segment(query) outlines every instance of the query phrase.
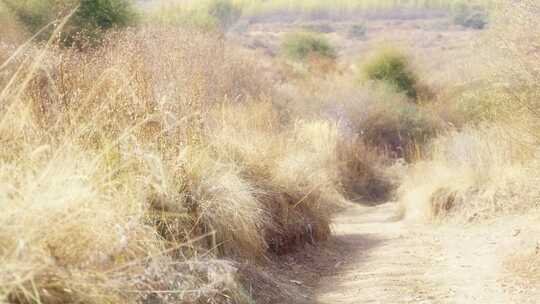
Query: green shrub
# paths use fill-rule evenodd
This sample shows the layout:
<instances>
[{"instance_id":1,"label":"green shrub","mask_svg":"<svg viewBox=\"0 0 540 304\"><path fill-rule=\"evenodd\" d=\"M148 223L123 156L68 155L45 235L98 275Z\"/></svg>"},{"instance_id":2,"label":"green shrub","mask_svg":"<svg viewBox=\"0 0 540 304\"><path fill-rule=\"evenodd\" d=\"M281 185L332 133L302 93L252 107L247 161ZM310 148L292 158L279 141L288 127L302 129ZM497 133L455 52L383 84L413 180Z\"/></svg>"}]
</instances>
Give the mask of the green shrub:
<instances>
[{"instance_id":1,"label":"green shrub","mask_svg":"<svg viewBox=\"0 0 540 304\"><path fill-rule=\"evenodd\" d=\"M337 56L335 48L331 45L325 37L319 34L313 33L302 32L296 33L287 34L284 39L281 48L284 55L290 59L297 61L305 61L313 57L332 59L335 59Z\"/></svg>"},{"instance_id":2,"label":"green shrub","mask_svg":"<svg viewBox=\"0 0 540 304\"><path fill-rule=\"evenodd\" d=\"M366 37L367 29L366 25L361 23L357 24L355 24L351 26L348 32L348 34L349 38L354 39L362 39Z\"/></svg>"},{"instance_id":3,"label":"green shrub","mask_svg":"<svg viewBox=\"0 0 540 304\"><path fill-rule=\"evenodd\" d=\"M57 18L65 17L76 8L77 9L63 30L61 40L67 44L75 43L75 39L84 38L97 39L105 31L117 27L124 27L134 22L136 16L132 0L62 0L58 1L52 0L31 0L27 1L9 0L5 0L6 5L14 12L22 23L33 33L38 31ZM46 39L51 32L49 29L42 37Z\"/></svg>"},{"instance_id":4,"label":"green shrub","mask_svg":"<svg viewBox=\"0 0 540 304\"><path fill-rule=\"evenodd\" d=\"M81 0L79 9L77 11L74 17L74 24L77 28L86 30L103 29L103 30L110 29L114 27L119 27L128 26L134 20L135 14L131 0Z\"/></svg>"},{"instance_id":5,"label":"green shrub","mask_svg":"<svg viewBox=\"0 0 540 304\"><path fill-rule=\"evenodd\" d=\"M416 86L417 78L410 67L409 59L405 55L398 51L391 49L385 49L374 56L371 60L364 64L362 68L363 78L368 80L385 82L399 92L404 92L408 97L416 99L417 95Z\"/></svg>"}]
</instances>

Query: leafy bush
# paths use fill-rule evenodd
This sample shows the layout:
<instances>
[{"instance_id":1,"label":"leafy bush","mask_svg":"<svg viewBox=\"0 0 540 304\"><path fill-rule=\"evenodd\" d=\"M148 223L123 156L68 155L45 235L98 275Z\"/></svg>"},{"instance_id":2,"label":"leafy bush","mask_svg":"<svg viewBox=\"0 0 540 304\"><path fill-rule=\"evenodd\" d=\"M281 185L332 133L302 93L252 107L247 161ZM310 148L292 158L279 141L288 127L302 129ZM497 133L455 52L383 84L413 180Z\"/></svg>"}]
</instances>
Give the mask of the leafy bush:
<instances>
[{"instance_id":1,"label":"leafy bush","mask_svg":"<svg viewBox=\"0 0 540 304\"><path fill-rule=\"evenodd\" d=\"M349 38L354 39L361 39L365 38L367 32L367 28L365 24L359 23L360 24L355 24L350 27L348 34Z\"/></svg>"},{"instance_id":2,"label":"leafy bush","mask_svg":"<svg viewBox=\"0 0 540 304\"><path fill-rule=\"evenodd\" d=\"M133 21L134 15L134 11L131 0L80 0L80 6L74 18L74 25L78 28L84 30L91 30L100 29L104 30L116 27L128 26Z\"/></svg>"},{"instance_id":3,"label":"leafy bush","mask_svg":"<svg viewBox=\"0 0 540 304\"><path fill-rule=\"evenodd\" d=\"M290 59L297 61L306 61L314 57L320 58L335 59L337 56L335 48L332 46L324 36L314 33L301 32L299 33L293 33L286 35L281 47L284 55Z\"/></svg>"},{"instance_id":4,"label":"leafy bush","mask_svg":"<svg viewBox=\"0 0 540 304\"><path fill-rule=\"evenodd\" d=\"M23 24L33 33L38 31L57 18L61 18L68 15L73 9L78 8L66 26L63 30L62 41L67 44L71 44L81 37L88 38L94 40L98 38L102 32L117 27L123 27L127 26L133 22L135 18L135 13L132 0L63 0L59 1L47 0L42 1L34 0L21 2L14 0L6 0L5 3L18 17ZM44 32L47 34L51 34L51 30ZM49 35L44 35L42 37L47 39Z\"/></svg>"},{"instance_id":5,"label":"leafy bush","mask_svg":"<svg viewBox=\"0 0 540 304\"><path fill-rule=\"evenodd\" d=\"M406 93L408 97L416 99L417 95L416 87L417 77L410 68L409 59L403 54L396 50L390 49L384 49L362 67L363 77L368 80L379 81L386 83L398 91Z\"/></svg>"}]
</instances>

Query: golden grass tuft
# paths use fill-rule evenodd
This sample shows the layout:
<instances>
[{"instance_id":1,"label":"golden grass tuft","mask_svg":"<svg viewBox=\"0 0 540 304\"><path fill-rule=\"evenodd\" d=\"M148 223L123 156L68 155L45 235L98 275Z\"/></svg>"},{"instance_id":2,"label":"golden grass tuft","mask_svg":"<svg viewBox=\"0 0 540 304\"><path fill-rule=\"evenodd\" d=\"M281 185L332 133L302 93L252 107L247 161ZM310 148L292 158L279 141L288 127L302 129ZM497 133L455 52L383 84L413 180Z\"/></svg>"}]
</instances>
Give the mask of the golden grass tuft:
<instances>
[{"instance_id":1,"label":"golden grass tuft","mask_svg":"<svg viewBox=\"0 0 540 304\"><path fill-rule=\"evenodd\" d=\"M403 214L407 218L418 218L426 220L440 220L452 215L461 220L472 220L510 212L523 211L537 206L536 199L538 194L530 177L535 172L534 149L526 145L519 140L510 136L509 131L512 127L500 125L470 128L457 132L452 132L439 138L432 143L430 157L414 165L404 179L398 191Z\"/></svg>"}]
</instances>

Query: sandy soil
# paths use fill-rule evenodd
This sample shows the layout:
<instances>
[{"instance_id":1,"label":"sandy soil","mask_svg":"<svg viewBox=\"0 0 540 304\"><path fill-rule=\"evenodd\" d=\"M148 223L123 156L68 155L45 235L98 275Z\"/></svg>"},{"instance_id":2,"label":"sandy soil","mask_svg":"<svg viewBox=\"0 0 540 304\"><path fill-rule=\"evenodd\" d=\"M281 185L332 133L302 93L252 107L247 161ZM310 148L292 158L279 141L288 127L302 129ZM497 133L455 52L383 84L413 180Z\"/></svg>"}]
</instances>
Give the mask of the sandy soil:
<instances>
[{"instance_id":1,"label":"sandy soil","mask_svg":"<svg viewBox=\"0 0 540 304\"><path fill-rule=\"evenodd\" d=\"M375 207L352 206L335 218L334 238L325 244L310 249L310 253L295 256L289 264L297 279L294 283L305 286L309 290L307 299L297 302L328 304L389 303L538 303L540 299L540 289L523 283L511 270L504 266L507 259L514 251L533 245L531 240L540 238L539 231L530 230L530 221L522 217L513 217L482 224L465 226L450 224L442 226L423 225L396 220L395 204L390 203Z\"/></svg>"}]
</instances>

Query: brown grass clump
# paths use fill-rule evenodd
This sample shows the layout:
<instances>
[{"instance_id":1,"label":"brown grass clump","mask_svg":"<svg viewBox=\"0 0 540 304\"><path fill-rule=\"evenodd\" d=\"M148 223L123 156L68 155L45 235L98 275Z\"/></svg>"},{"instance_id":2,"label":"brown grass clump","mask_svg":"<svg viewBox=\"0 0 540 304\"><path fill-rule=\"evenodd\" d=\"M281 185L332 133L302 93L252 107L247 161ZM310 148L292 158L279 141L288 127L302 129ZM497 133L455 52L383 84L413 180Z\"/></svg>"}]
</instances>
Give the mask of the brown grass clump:
<instances>
[{"instance_id":1,"label":"brown grass clump","mask_svg":"<svg viewBox=\"0 0 540 304\"><path fill-rule=\"evenodd\" d=\"M281 116L268 101L249 105L224 105L216 115L221 121L221 129L212 135L212 145L217 154L233 161L240 168L240 173L255 184L261 191L258 196L272 218L272 225L267 227L266 241L273 251L283 253L306 241L312 242L327 238L332 208L342 200L338 175L336 144L339 135L336 127L322 122L298 121L290 131L282 127Z\"/></svg>"},{"instance_id":2,"label":"brown grass clump","mask_svg":"<svg viewBox=\"0 0 540 304\"><path fill-rule=\"evenodd\" d=\"M62 301L98 303L120 301L136 298L136 276L144 273L144 257L158 254L161 249L155 234L150 228L136 223L144 218L143 203L134 185L136 176L119 172L115 179L105 178L114 173L103 160L96 163L93 155L68 147L60 152L46 145L20 153L9 163L2 164L3 196L1 223L3 227L0 237L2 266L0 297L11 302L21 303L34 302L54 303Z\"/></svg>"},{"instance_id":3,"label":"brown grass clump","mask_svg":"<svg viewBox=\"0 0 540 304\"><path fill-rule=\"evenodd\" d=\"M395 90L384 85L373 83L367 83L359 88L353 78L345 76L336 76L325 82L304 83L300 88L285 87L283 90L294 100L285 106L296 115L302 117L322 117L338 122L340 127L344 129L349 141L358 136L360 142L370 147L374 147L379 150L379 154L395 158L401 158L410 161L418 158L423 151L423 147L443 128L443 123L436 113L429 108L411 103L403 93L395 92Z\"/></svg>"},{"instance_id":4,"label":"brown grass clump","mask_svg":"<svg viewBox=\"0 0 540 304\"><path fill-rule=\"evenodd\" d=\"M384 202L392 198L395 186L395 182L387 172L387 167L391 161L376 149L366 144L358 137L341 140L339 144L338 149L340 167L340 177L341 183L345 196L350 200L358 202L373 203Z\"/></svg>"},{"instance_id":5,"label":"brown grass clump","mask_svg":"<svg viewBox=\"0 0 540 304\"><path fill-rule=\"evenodd\" d=\"M470 128L460 132L454 132L440 138L432 143L432 151L429 158L414 165L399 189L400 202L405 216L410 218L437 219L447 218L451 213L461 219L472 220L481 217L487 217L505 212L513 212L535 207L537 193L534 189L534 184L529 177L534 170L530 148L511 138L504 128L486 126L480 129Z\"/></svg>"}]
</instances>

